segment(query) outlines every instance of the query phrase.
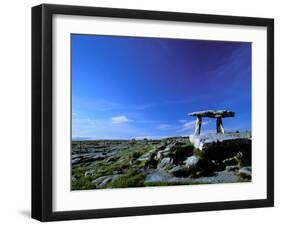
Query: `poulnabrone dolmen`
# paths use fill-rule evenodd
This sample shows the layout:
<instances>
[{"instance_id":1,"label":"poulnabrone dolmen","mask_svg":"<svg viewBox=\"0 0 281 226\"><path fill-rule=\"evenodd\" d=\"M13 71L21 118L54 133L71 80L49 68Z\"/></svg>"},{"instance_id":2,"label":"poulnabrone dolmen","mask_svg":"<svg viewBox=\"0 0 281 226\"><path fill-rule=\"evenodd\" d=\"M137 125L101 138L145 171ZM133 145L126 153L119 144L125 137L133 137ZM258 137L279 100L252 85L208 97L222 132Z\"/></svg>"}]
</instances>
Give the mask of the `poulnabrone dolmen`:
<instances>
[{"instance_id":1,"label":"poulnabrone dolmen","mask_svg":"<svg viewBox=\"0 0 281 226\"><path fill-rule=\"evenodd\" d=\"M189 113L188 115L197 117L194 134L189 136L189 140L197 150L200 150L201 154L200 158L209 163L214 164L215 171L222 172L233 172L233 175L239 175L250 182L251 178L251 134L245 131L243 132L234 132L228 131L226 134L223 127L222 118L230 117L234 117L235 115L234 111L222 110L207 110L205 111L200 111ZM216 119L216 132L210 133L200 134L201 130L202 120L203 117L213 118Z\"/></svg>"},{"instance_id":2,"label":"poulnabrone dolmen","mask_svg":"<svg viewBox=\"0 0 281 226\"><path fill-rule=\"evenodd\" d=\"M201 111L189 113L188 115L192 116L196 116L197 118L195 126L195 130L194 135L200 135L201 127L202 123L202 119L203 117L216 118L216 127L217 133L219 133L224 134L224 130L222 122L222 118L229 117L234 117L235 115L236 114L232 111L222 110L216 110L218 111L212 110L209 110L205 111Z\"/></svg>"},{"instance_id":3,"label":"poulnabrone dolmen","mask_svg":"<svg viewBox=\"0 0 281 226\"><path fill-rule=\"evenodd\" d=\"M225 131L223 127L222 118L230 117L234 117L235 115L236 114L232 111L224 110L208 110L204 111L200 111L194 112L187 114L190 116L196 116L197 118L195 125L195 128L194 135L190 135L189 138L190 142L197 148L201 150L206 149L211 146L214 146L214 144L220 144L224 142L232 140L243 139L240 134L234 134L230 132L230 133L225 134ZM216 133L214 133L200 134L201 131L202 119L204 117L212 118L216 119Z\"/></svg>"}]
</instances>

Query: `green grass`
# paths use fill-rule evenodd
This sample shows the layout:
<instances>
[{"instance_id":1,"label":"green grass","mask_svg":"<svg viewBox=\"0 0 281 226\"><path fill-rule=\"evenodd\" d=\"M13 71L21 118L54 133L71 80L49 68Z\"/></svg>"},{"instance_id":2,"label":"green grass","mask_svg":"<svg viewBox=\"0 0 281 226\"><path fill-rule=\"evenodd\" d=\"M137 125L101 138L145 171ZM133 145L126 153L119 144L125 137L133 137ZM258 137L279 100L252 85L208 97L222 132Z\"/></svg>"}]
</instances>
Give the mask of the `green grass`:
<instances>
[{"instance_id":1,"label":"green grass","mask_svg":"<svg viewBox=\"0 0 281 226\"><path fill-rule=\"evenodd\" d=\"M162 159L156 158L157 151L164 150L170 145L168 155L166 152L165 157L171 158L173 162L169 167L164 169L167 171L176 165L184 165L184 160L193 155L197 156L200 160L195 171L186 172L186 177L195 178L208 175L205 172L213 172L214 169L218 171L217 161L232 157L232 148L225 156L221 156L221 150L228 149L228 144L217 147L209 153L195 149L188 139L167 138L160 140L135 140L127 141L117 140L113 141L109 140L89 141L76 141L72 142L72 154L87 153L95 151L112 154L112 155L102 160L90 161L72 165L72 190L81 190L103 188L120 188L133 187L156 186L166 186L185 185L202 184L202 183L191 181L185 182L181 181L175 182L145 182L145 176L155 169ZM100 185L99 181L97 186L93 181L103 176L111 176L114 180L109 182L102 187L95 187ZM244 146L237 143L235 148L240 150L249 160L239 163L240 167L244 165L250 165L251 161L251 156L246 156L249 150L243 151ZM250 179L240 177L239 181L249 181ZM218 159L215 164L207 159ZM249 138L251 133L246 133L242 135ZM233 151L236 155L237 150Z\"/></svg>"},{"instance_id":2,"label":"green grass","mask_svg":"<svg viewBox=\"0 0 281 226\"><path fill-rule=\"evenodd\" d=\"M129 169L126 174L123 175L118 178L114 181L108 184L106 187L118 188L135 187L140 187L144 186L145 175L141 173L137 173L134 169Z\"/></svg>"},{"instance_id":3,"label":"green grass","mask_svg":"<svg viewBox=\"0 0 281 226\"><path fill-rule=\"evenodd\" d=\"M72 182L72 190L90 189L94 189L95 186L92 181L102 176L111 175L117 172L123 174L113 183L107 186L114 187L135 187L144 186L143 184L145 176L142 174L136 174L131 168L135 167L140 168L136 163L137 158L149 151L154 147L149 144L145 145L136 143L137 144L132 144L127 148L118 151L118 155L119 159L108 163L107 159L99 161L95 161L89 164L80 164L77 166L73 166L72 171L72 176L76 177ZM90 172L86 177L85 174L87 171ZM93 144L88 142L85 146Z\"/></svg>"}]
</instances>

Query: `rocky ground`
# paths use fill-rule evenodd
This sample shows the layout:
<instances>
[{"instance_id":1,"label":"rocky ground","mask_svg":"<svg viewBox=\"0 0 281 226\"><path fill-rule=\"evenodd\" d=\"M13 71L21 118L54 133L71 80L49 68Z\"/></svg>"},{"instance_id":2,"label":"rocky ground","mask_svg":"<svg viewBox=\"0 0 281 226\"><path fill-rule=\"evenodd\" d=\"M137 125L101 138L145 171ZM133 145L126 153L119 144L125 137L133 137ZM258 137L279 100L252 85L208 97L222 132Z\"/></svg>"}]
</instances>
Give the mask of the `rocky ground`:
<instances>
[{"instance_id":1,"label":"rocky ground","mask_svg":"<svg viewBox=\"0 0 281 226\"><path fill-rule=\"evenodd\" d=\"M249 136L244 134L229 134L221 136L207 136L197 137L197 141L188 137L174 137L156 140L107 140L85 141L72 141L72 190L110 188L138 187L149 186L201 184L245 182L251 181L251 140Z\"/></svg>"}]
</instances>

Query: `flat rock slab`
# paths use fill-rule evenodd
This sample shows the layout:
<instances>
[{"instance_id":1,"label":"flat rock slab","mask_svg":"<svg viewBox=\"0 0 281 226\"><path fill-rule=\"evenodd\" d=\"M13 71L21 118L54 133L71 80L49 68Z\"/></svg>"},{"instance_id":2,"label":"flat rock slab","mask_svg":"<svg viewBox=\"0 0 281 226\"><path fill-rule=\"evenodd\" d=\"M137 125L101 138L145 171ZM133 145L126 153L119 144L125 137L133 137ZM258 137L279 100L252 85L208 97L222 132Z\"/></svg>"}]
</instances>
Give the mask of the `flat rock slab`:
<instances>
[{"instance_id":1,"label":"flat rock slab","mask_svg":"<svg viewBox=\"0 0 281 226\"><path fill-rule=\"evenodd\" d=\"M239 177L234 173L236 172L223 171L215 172L213 175L209 176L205 176L197 178L183 177L175 177L168 173L163 170L155 170L146 176L145 182L181 182L193 184L194 183L203 184L207 184L228 183L234 183L239 182Z\"/></svg>"},{"instance_id":2,"label":"flat rock slab","mask_svg":"<svg viewBox=\"0 0 281 226\"><path fill-rule=\"evenodd\" d=\"M103 160L107 158L115 155L117 153L111 152L90 152L92 153L88 153L74 154L72 156L72 165L83 163L91 162L101 160Z\"/></svg>"},{"instance_id":3,"label":"flat rock slab","mask_svg":"<svg viewBox=\"0 0 281 226\"><path fill-rule=\"evenodd\" d=\"M190 135L189 137L190 141L194 146L196 148L200 150L203 150L213 146L217 143L227 142L236 140L241 142L245 142L245 143L249 142L249 139L241 136L238 135L240 134L231 135L233 134L221 134L209 133L211 134L197 135Z\"/></svg>"},{"instance_id":4,"label":"flat rock slab","mask_svg":"<svg viewBox=\"0 0 281 226\"><path fill-rule=\"evenodd\" d=\"M235 113L233 111L223 110L208 110L204 111L200 111L189 113L188 115L192 116L203 117L217 118L222 117L222 118L227 117L234 117Z\"/></svg>"}]
</instances>

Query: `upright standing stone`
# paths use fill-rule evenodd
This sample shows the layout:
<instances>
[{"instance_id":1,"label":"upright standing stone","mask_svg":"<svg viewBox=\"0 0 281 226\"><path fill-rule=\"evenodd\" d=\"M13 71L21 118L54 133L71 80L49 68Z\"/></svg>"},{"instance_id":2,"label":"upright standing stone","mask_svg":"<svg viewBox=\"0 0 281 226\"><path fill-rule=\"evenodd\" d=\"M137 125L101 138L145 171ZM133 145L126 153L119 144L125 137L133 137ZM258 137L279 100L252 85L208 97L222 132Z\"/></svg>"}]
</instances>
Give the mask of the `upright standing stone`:
<instances>
[{"instance_id":1,"label":"upright standing stone","mask_svg":"<svg viewBox=\"0 0 281 226\"><path fill-rule=\"evenodd\" d=\"M220 117L218 117L216 121L217 134L218 133L224 134L224 130L222 122L222 118Z\"/></svg>"},{"instance_id":2,"label":"upright standing stone","mask_svg":"<svg viewBox=\"0 0 281 226\"><path fill-rule=\"evenodd\" d=\"M197 117L195 128L195 130L194 134L196 135L200 135L202 120L202 118L201 117Z\"/></svg>"}]
</instances>

